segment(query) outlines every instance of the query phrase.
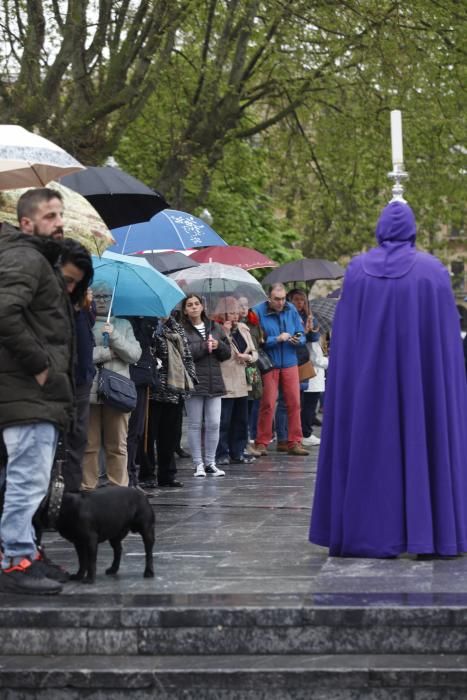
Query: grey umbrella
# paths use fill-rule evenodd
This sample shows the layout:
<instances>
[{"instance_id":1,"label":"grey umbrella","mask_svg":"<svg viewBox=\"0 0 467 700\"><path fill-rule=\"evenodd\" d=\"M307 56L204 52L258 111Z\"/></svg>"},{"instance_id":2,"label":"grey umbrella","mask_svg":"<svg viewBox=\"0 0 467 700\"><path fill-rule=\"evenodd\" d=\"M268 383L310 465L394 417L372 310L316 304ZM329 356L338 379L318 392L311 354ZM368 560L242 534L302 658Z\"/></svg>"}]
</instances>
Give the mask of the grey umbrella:
<instances>
[{"instance_id":1,"label":"grey umbrella","mask_svg":"<svg viewBox=\"0 0 467 700\"><path fill-rule=\"evenodd\" d=\"M323 298L318 298L312 299L309 303L310 308L314 316L318 321L321 332L327 333L331 330L338 299L329 297Z\"/></svg>"},{"instance_id":2,"label":"grey umbrella","mask_svg":"<svg viewBox=\"0 0 467 700\"><path fill-rule=\"evenodd\" d=\"M337 279L344 276L345 270L341 266L334 262L322 259L312 259L304 258L299 260L293 261L280 266L269 273L263 280L263 284L270 284L278 282L282 283L303 281L308 282L313 282L320 279Z\"/></svg>"}]
</instances>

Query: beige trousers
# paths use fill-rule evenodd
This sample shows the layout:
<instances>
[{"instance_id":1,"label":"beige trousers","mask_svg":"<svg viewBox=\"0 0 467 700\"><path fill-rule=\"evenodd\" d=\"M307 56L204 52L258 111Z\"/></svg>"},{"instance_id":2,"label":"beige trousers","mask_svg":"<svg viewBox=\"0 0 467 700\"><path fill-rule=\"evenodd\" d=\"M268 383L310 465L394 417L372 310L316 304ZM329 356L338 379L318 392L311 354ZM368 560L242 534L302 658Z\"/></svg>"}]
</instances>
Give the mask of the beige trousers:
<instances>
[{"instance_id":1,"label":"beige trousers","mask_svg":"<svg viewBox=\"0 0 467 700\"><path fill-rule=\"evenodd\" d=\"M121 486L128 486L127 455L127 436L130 413L123 413L112 408L101 404L91 404L88 435L88 441L83 462L83 476L82 489L90 490L97 487L99 472L99 456L101 445L104 451L107 477L110 483Z\"/></svg>"}]
</instances>

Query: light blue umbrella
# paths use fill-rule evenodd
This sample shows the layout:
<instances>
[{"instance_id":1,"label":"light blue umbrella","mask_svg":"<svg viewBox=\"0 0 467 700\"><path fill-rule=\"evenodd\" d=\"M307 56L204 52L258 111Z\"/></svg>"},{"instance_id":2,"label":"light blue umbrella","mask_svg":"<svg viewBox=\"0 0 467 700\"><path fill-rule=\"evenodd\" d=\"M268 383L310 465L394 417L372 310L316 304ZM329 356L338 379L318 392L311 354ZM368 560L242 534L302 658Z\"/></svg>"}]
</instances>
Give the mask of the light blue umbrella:
<instances>
[{"instance_id":1,"label":"light blue umbrella","mask_svg":"<svg viewBox=\"0 0 467 700\"><path fill-rule=\"evenodd\" d=\"M94 272L94 284L104 283L113 291L108 318L112 314L120 316L149 316L166 317L185 295L174 281L158 272L146 259L122 255L107 251L100 257L92 256Z\"/></svg>"},{"instance_id":2,"label":"light blue umbrella","mask_svg":"<svg viewBox=\"0 0 467 700\"><path fill-rule=\"evenodd\" d=\"M117 243L109 249L115 252L129 254L142 251L167 249L174 250L183 250L211 246L226 246L227 244L211 227L202 220L188 213L178 210L166 209L153 216L149 221L128 226L112 229L112 234Z\"/></svg>"}]
</instances>

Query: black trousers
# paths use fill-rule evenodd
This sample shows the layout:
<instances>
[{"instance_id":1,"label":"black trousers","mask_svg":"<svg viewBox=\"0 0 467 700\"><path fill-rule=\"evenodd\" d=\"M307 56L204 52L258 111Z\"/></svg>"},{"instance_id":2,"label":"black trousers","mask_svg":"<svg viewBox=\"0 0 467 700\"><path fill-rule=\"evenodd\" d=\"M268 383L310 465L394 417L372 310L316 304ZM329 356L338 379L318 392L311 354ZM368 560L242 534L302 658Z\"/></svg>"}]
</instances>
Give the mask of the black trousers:
<instances>
[{"instance_id":1,"label":"black trousers","mask_svg":"<svg viewBox=\"0 0 467 700\"><path fill-rule=\"evenodd\" d=\"M321 394L321 392L309 392L303 391L301 394L301 422L303 437L310 437L313 431L313 419L314 419Z\"/></svg>"},{"instance_id":2,"label":"black trousers","mask_svg":"<svg viewBox=\"0 0 467 700\"><path fill-rule=\"evenodd\" d=\"M127 452L128 456L127 463L129 479L130 485L136 485L138 481L139 466L137 463L138 446L144 434L145 412L146 406L147 386L136 386L137 396L137 404L131 415L129 420L127 440Z\"/></svg>"},{"instance_id":3,"label":"black trousers","mask_svg":"<svg viewBox=\"0 0 467 700\"><path fill-rule=\"evenodd\" d=\"M159 483L165 483L174 479L177 472L176 464L174 453L177 446L178 436L177 425L182 408L180 404L165 403L154 401L153 410L151 416L151 420L152 428L155 439L157 452L157 478Z\"/></svg>"},{"instance_id":4,"label":"black trousers","mask_svg":"<svg viewBox=\"0 0 467 700\"><path fill-rule=\"evenodd\" d=\"M67 452L66 456L66 460L63 466L63 475L65 486L65 492L75 492L80 490L82 481L82 464L85 451L87 444L88 434L91 384L85 384L76 386L76 411L75 422L72 430L66 435L65 442Z\"/></svg>"}]
</instances>

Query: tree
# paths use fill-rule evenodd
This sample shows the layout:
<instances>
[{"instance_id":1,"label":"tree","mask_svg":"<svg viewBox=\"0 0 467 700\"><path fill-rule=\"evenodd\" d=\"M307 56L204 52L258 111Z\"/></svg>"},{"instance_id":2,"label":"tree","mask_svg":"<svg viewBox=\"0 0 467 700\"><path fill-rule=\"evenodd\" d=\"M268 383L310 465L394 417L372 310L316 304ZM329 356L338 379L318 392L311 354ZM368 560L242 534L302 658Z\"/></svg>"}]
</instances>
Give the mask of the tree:
<instances>
[{"instance_id":1,"label":"tree","mask_svg":"<svg viewBox=\"0 0 467 700\"><path fill-rule=\"evenodd\" d=\"M155 90L162 67L173 49L177 28L185 13L193 3L189 0L71 0L64 2L57 0L3 0L0 9L0 24L3 40L3 49L1 55L0 106L4 122L16 123L31 129L35 128L87 164L98 164L113 152L123 132L140 112L149 97Z\"/></svg>"}]
</instances>

